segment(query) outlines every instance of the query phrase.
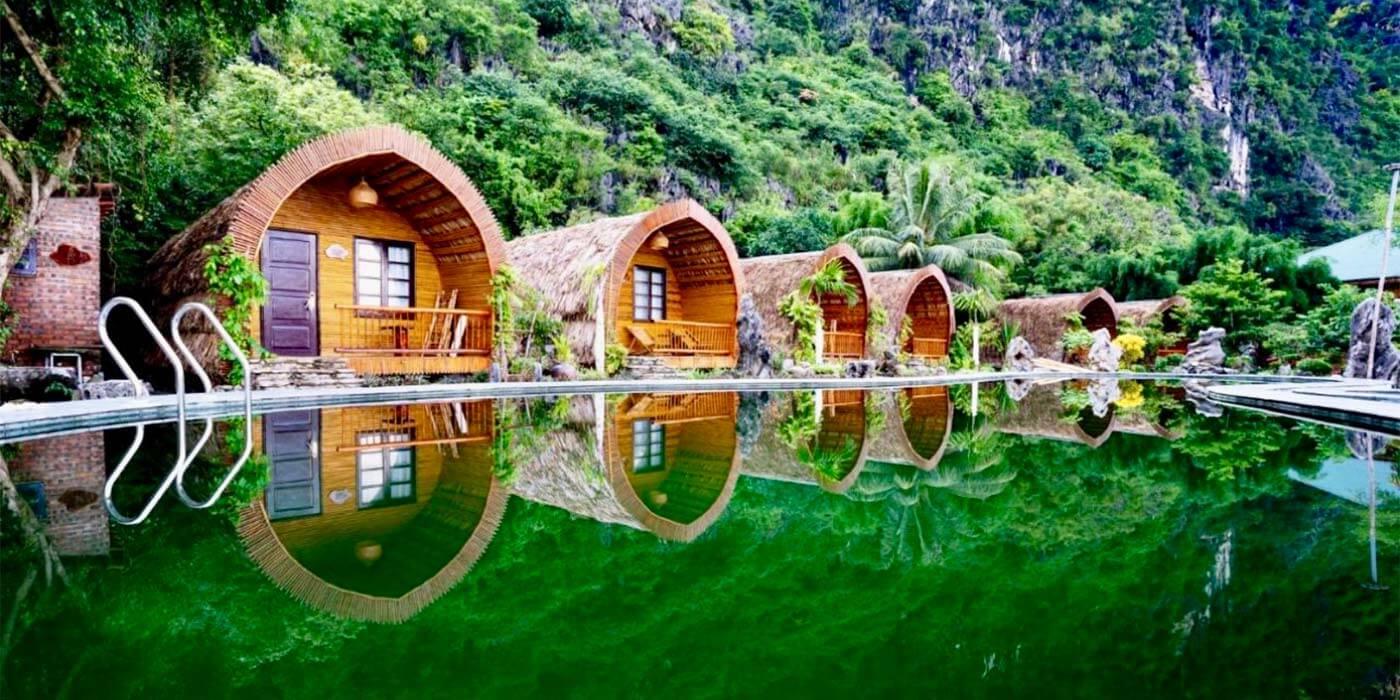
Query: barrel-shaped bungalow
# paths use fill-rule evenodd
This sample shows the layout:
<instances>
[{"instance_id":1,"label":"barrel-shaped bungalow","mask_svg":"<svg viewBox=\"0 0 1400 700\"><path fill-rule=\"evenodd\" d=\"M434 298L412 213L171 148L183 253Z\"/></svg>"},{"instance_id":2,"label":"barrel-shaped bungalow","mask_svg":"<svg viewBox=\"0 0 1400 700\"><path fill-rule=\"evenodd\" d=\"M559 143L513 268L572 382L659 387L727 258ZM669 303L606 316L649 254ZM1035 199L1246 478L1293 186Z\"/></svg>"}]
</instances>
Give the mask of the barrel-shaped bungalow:
<instances>
[{"instance_id":1,"label":"barrel-shaped bungalow","mask_svg":"<svg viewBox=\"0 0 1400 700\"><path fill-rule=\"evenodd\" d=\"M997 309L997 320L1005 326L1014 326L1032 345L1039 356L1062 362L1065 356L1062 340L1064 333L1070 329L1069 314L1078 314L1086 330L1093 331L1106 328L1112 337L1117 335L1118 317L1117 306L1112 296L1100 287L1086 293L1075 293L1005 300Z\"/></svg>"},{"instance_id":2,"label":"barrel-shaped bungalow","mask_svg":"<svg viewBox=\"0 0 1400 700\"><path fill-rule=\"evenodd\" d=\"M933 264L918 269L885 271L871 274L870 279L873 294L887 312L888 322L880 331L883 342L900 353L928 361L945 359L955 330L955 317L950 286L942 270Z\"/></svg>"},{"instance_id":3,"label":"barrel-shaped bungalow","mask_svg":"<svg viewBox=\"0 0 1400 700\"><path fill-rule=\"evenodd\" d=\"M559 508L588 519L650 532L662 538L677 541L692 541L713 525L727 507L739 475L740 454L736 431L738 396L732 392L632 395L610 406L601 395L568 397L566 424L541 436L533 453L516 463L510 489L520 498Z\"/></svg>"},{"instance_id":4,"label":"barrel-shaped bungalow","mask_svg":"<svg viewBox=\"0 0 1400 700\"><path fill-rule=\"evenodd\" d=\"M1014 410L1008 411L998 417L997 428L1000 432L1021 436L1077 443L1096 449L1110 438L1115 429L1116 409L1112 403L1108 404L1106 413L1101 416L1095 415L1091 407L1086 406L1072 415L1067 415L1061 400L1062 385L1057 384L1035 385L1017 404Z\"/></svg>"},{"instance_id":5,"label":"barrel-shaped bungalow","mask_svg":"<svg viewBox=\"0 0 1400 700\"><path fill-rule=\"evenodd\" d=\"M310 606L343 617L379 622L400 622L410 618L463 579L490 542L504 514L509 492L492 474L493 404L489 401L302 410L266 414L257 420L255 443L266 457L269 479L264 496L242 509L237 527L251 560L277 585Z\"/></svg>"},{"instance_id":6,"label":"barrel-shaped bungalow","mask_svg":"<svg viewBox=\"0 0 1400 700\"><path fill-rule=\"evenodd\" d=\"M946 386L909 387L883 396L880 407L885 416L882 429L878 432L870 449L870 458L879 461L913 466L925 470L936 468L947 448L952 431L955 410Z\"/></svg>"},{"instance_id":7,"label":"barrel-shaped bungalow","mask_svg":"<svg viewBox=\"0 0 1400 700\"><path fill-rule=\"evenodd\" d=\"M814 350L819 361L828 360L859 359L867 355L867 327L873 293L870 276L863 260L849 244L839 243L821 251L817 251L747 258L741 263L747 285L745 292L751 295L764 324L765 339L775 347L791 353L796 347L798 333L795 324L780 311L783 298L798 289L804 279L814 274L833 261L844 271L846 280L857 290L855 302L851 303L841 295L833 293L820 294L814 301L821 307L821 321Z\"/></svg>"},{"instance_id":8,"label":"barrel-shaped bungalow","mask_svg":"<svg viewBox=\"0 0 1400 700\"><path fill-rule=\"evenodd\" d=\"M626 348L628 354L659 357L669 366L680 368L731 368L738 362L736 326L743 278L734 244L721 223L695 201L686 199L665 204L649 212L603 219L558 230L524 236L506 244L511 263L523 280L541 292L547 311L563 321L574 356L580 363L602 369L606 347L612 343Z\"/></svg>"},{"instance_id":9,"label":"barrel-shaped bungalow","mask_svg":"<svg viewBox=\"0 0 1400 700\"><path fill-rule=\"evenodd\" d=\"M155 309L168 316L183 300L212 298L204 269L211 245L227 243L227 252L253 262L268 281L267 298L251 322L253 337L276 356L345 358L355 371L377 373L454 373L479 371L489 366L493 332L489 301L492 277L504 260L505 250L494 215L466 175L424 140L396 126L374 126L330 134L298 147L166 243L153 257ZM215 357L216 339L210 331L191 328L192 346L209 362Z\"/></svg>"},{"instance_id":10,"label":"barrel-shaped bungalow","mask_svg":"<svg viewBox=\"0 0 1400 700\"><path fill-rule=\"evenodd\" d=\"M867 406L878 398L870 392L855 389L792 392L773 401L766 409L762 432L742 466L744 475L756 478L813 485L834 493L845 493L859 478L875 439L870 430Z\"/></svg>"},{"instance_id":11,"label":"barrel-shaped bungalow","mask_svg":"<svg viewBox=\"0 0 1400 700\"><path fill-rule=\"evenodd\" d=\"M1156 320L1160 319L1162 331L1178 336L1175 343L1157 349L1157 356L1186 354L1187 340L1183 332L1181 315L1188 303L1184 297L1174 296L1162 299L1121 302L1117 304L1119 319L1131 319L1136 326L1143 327Z\"/></svg>"}]
</instances>

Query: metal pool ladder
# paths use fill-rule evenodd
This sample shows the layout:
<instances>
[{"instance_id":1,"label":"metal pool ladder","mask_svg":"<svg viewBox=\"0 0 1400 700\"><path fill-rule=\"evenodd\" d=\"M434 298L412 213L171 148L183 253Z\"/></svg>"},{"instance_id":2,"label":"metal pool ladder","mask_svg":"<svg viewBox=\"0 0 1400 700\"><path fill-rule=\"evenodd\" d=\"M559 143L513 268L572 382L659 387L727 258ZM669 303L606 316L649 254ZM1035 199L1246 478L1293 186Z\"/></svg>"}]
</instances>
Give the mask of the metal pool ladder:
<instances>
[{"instance_id":1,"label":"metal pool ladder","mask_svg":"<svg viewBox=\"0 0 1400 700\"><path fill-rule=\"evenodd\" d=\"M171 337L207 392L212 390L211 382L181 336L178 324L188 312L197 311L209 321L241 367L243 376L245 438L242 453L210 497L202 502L189 496L183 485L184 474L212 434L213 418L206 418L203 432L192 453L188 447L185 426L187 419L187 397L184 374L184 364L140 304L129 297L114 297L103 306L99 315L98 330L101 342L121 372L131 384L136 397L149 397L144 383L134 372L124 356L112 342L108 329L110 314L121 305L131 310L172 366L175 380L178 418L177 427L177 460L155 492L134 516L126 516L118 510L112 496L116 484L144 441L146 423L137 423L133 441L104 485L104 504L111 517L120 524L135 525L146 520L173 483L183 503L192 508L206 508L215 503L251 456L251 379L246 356L236 345L208 306L197 302L188 302L178 309L171 321Z\"/></svg>"}]
</instances>

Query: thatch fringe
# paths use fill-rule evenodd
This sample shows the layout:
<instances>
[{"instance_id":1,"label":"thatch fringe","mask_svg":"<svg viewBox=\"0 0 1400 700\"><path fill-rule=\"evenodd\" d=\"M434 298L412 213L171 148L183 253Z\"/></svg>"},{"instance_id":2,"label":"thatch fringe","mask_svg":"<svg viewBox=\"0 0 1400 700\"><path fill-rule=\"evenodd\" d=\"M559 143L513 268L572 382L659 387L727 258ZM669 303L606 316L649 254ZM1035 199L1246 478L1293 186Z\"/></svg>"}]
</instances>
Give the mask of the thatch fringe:
<instances>
[{"instance_id":1,"label":"thatch fringe","mask_svg":"<svg viewBox=\"0 0 1400 700\"><path fill-rule=\"evenodd\" d=\"M346 589L323 580L298 561L278 538L260 498L241 510L237 530L249 556L273 583L309 606L339 617L382 623L401 623L412 617L455 586L467 575L493 538L503 518L508 500L507 491L493 476L480 518L463 546L442 569L404 595L395 598L370 595Z\"/></svg>"},{"instance_id":2,"label":"thatch fringe","mask_svg":"<svg viewBox=\"0 0 1400 700\"><path fill-rule=\"evenodd\" d=\"M1061 362L1065 357L1060 339L1070 326L1064 317L1071 312L1086 315L1086 327L1093 328L1087 321L1088 314L1101 311L1111 319L1111 331L1116 335L1117 305L1107 291L1100 287L1088 292L1006 300L998 307L997 318L1004 325L1016 325L1019 329L1019 333L1031 343L1038 356Z\"/></svg>"},{"instance_id":3,"label":"thatch fringe","mask_svg":"<svg viewBox=\"0 0 1400 700\"><path fill-rule=\"evenodd\" d=\"M1153 319L1175 308L1185 308L1188 302L1186 298L1181 296L1174 296L1161 299L1130 301L1116 303L1119 319L1131 319L1134 324L1140 327L1145 326Z\"/></svg>"},{"instance_id":4,"label":"thatch fringe","mask_svg":"<svg viewBox=\"0 0 1400 700\"><path fill-rule=\"evenodd\" d=\"M857 287L861 305L867 305L872 294L871 276L862 258L848 243L837 243L824 250L747 258L740 262L746 284L744 293L751 296L764 323L765 340L775 347L791 352L796 339L796 330L792 322L779 311L782 298L797 289L802 279L815 273L831 260L843 260L857 272L857 280L847 280ZM863 318L868 315L868 306L860 313Z\"/></svg>"}]
</instances>

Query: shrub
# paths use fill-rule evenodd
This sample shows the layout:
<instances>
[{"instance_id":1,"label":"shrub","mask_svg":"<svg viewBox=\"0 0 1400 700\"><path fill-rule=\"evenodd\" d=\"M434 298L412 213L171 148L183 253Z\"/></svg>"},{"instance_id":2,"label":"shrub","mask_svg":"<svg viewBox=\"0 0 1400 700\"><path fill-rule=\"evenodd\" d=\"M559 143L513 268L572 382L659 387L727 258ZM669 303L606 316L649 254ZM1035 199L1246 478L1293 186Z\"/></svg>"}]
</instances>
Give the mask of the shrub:
<instances>
[{"instance_id":1,"label":"shrub","mask_svg":"<svg viewBox=\"0 0 1400 700\"><path fill-rule=\"evenodd\" d=\"M1146 341L1142 336L1131 333L1121 333L1111 342L1122 350L1121 362L1125 364L1135 364L1143 358Z\"/></svg>"},{"instance_id":2,"label":"shrub","mask_svg":"<svg viewBox=\"0 0 1400 700\"><path fill-rule=\"evenodd\" d=\"M1298 362L1297 371L1299 374L1311 376L1330 376L1333 370L1332 365L1324 359L1318 358L1306 358Z\"/></svg>"},{"instance_id":3,"label":"shrub","mask_svg":"<svg viewBox=\"0 0 1400 700\"><path fill-rule=\"evenodd\" d=\"M628 353L627 349L621 344L610 344L605 348L604 365L605 373L609 376L615 375L622 370L625 364Z\"/></svg>"}]
</instances>

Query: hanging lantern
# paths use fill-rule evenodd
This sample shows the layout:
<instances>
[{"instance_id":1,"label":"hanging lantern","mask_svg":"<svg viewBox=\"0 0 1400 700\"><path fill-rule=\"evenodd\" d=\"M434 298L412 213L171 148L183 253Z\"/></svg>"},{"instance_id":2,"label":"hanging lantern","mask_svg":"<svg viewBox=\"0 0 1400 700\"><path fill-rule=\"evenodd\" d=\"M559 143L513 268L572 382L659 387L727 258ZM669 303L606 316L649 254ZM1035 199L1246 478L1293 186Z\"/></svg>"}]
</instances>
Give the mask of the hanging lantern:
<instances>
[{"instance_id":1,"label":"hanging lantern","mask_svg":"<svg viewBox=\"0 0 1400 700\"><path fill-rule=\"evenodd\" d=\"M669 245L669 240L663 233L657 233L649 240L649 247L654 250L661 251L668 249Z\"/></svg>"},{"instance_id":2,"label":"hanging lantern","mask_svg":"<svg viewBox=\"0 0 1400 700\"><path fill-rule=\"evenodd\" d=\"M361 177L360 182L350 189L348 197L349 203L353 208L369 208L377 205L379 200L378 194L366 181L364 177Z\"/></svg>"}]
</instances>

